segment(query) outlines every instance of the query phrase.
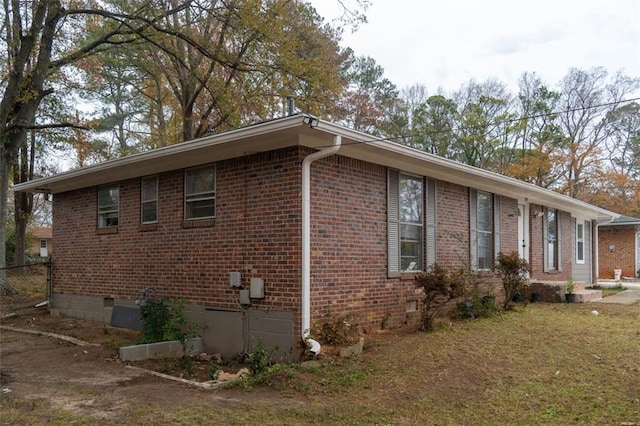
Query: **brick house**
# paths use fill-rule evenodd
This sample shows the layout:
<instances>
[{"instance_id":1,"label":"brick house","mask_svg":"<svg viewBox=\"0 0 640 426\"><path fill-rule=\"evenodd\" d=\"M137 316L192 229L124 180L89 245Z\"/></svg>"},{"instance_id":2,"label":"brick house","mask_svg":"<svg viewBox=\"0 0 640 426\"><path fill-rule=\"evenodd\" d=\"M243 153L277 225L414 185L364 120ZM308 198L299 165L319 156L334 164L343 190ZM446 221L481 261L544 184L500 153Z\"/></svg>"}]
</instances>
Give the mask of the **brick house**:
<instances>
[{"instance_id":1,"label":"brick house","mask_svg":"<svg viewBox=\"0 0 640 426\"><path fill-rule=\"evenodd\" d=\"M450 268L466 267L488 278L497 252L517 251L533 265L532 279L560 281L570 278L591 283L594 276L592 237L597 219L611 219L615 214L577 200L494 173L478 169L304 115L295 115L110 161L17 185L14 190L53 193L54 225L52 312L109 323L114 306L134 307L143 287L154 287L158 296L184 298L189 319L201 325L206 350L230 356L247 349L258 338L291 359L309 336L307 331L320 321L347 314L368 330L397 325L416 318L419 296L413 286L413 276L435 262Z\"/></svg>"},{"instance_id":2,"label":"brick house","mask_svg":"<svg viewBox=\"0 0 640 426\"><path fill-rule=\"evenodd\" d=\"M28 246L25 251L28 256L45 258L51 255L52 251L52 228L48 226L35 226L27 228L27 234L31 237L28 242Z\"/></svg>"},{"instance_id":3,"label":"brick house","mask_svg":"<svg viewBox=\"0 0 640 426\"><path fill-rule=\"evenodd\" d=\"M619 269L622 277L640 277L640 219L621 216L612 221L600 224L598 232L598 278L605 279L614 279L614 270Z\"/></svg>"}]
</instances>

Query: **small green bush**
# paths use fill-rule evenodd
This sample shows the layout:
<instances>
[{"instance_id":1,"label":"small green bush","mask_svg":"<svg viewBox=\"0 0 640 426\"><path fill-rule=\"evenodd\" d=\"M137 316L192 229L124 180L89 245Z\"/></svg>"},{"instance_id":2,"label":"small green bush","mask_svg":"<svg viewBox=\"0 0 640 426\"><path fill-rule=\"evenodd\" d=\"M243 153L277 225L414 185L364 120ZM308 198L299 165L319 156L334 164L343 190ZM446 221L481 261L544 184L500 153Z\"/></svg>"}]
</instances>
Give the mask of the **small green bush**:
<instances>
[{"instance_id":1,"label":"small green bush","mask_svg":"<svg viewBox=\"0 0 640 426\"><path fill-rule=\"evenodd\" d=\"M183 312L185 302L182 300L168 302L162 299L146 300L140 307L142 338L141 336L140 343L151 343L176 340L180 341L184 347L187 339L198 335L198 326L194 324L188 324Z\"/></svg>"},{"instance_id":2,"label":"small green bush","mask_svg":"<svg viewBox=\"0 0 640 426\"><path fill-rule=\"evenodd\" d=\"M269 365L269 356L267 352L267 348L263 344L262 342L258 342L253 349L246 359L247 365L252 375L256 376L261 374L265 372Z\"/></svg>"}]
</instances>

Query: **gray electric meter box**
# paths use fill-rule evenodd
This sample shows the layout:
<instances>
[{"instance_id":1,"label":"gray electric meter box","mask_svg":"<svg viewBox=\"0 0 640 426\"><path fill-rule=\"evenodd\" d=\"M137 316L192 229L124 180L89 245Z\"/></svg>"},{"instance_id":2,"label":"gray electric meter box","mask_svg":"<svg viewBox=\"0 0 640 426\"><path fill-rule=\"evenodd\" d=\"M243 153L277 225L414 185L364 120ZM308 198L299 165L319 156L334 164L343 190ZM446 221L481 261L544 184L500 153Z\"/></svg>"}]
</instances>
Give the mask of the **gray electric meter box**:
<instances>
[{"instance_id":1,"label":"gray electric meter box","mask_svg":"<svg viewBox=\"0 0 640 426\"><path fill-rule=\"evenodd\" d=\"M251 278L250 281L250 297L254 299L260 299L264 298L264 280L261 278Z\"/></svg>"}]
</instances>

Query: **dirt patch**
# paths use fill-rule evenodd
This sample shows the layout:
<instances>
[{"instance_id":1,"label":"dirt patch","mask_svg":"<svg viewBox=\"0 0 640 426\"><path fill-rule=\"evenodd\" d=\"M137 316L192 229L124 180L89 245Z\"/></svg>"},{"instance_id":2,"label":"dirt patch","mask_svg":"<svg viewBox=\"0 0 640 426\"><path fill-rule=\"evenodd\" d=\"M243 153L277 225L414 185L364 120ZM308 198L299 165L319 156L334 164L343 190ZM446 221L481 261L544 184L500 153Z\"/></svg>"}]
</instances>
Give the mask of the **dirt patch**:
<instances>
[{"instance_id":1,"label":"dirt patch","mask_svg":"<svg viewBox=\"0 0 640 426\"><path fill-rule=\"evenodd\" d=\"M237 389L218 391L203 391L194 387L153 376L138 370L127 368L128 364L161 371L169 361L158 360L135 363L124 363L119 359L118 350L119 346L133 343L140 336L138 332L86 321L51 316L45 309L25 308L15 317L0 320L0 324L15 327L68 335L88 342L99 343L99 346L79 346L55 338L12 331L0 330L0 383L2 390L0 397L1 405L15 403L20 411L37 409L39 404L62 410L86 418L110 422L126 421L126 413L141 407L153 405L184 408L205 402L227 405L241 401L256 400L267 403L283 400L277 395L260 391L249 394ZM196 374L189 376L175 367L172 373L197 380L209 380L207 362L196 361ZM32 407L24 406L25 401L31 401Z\"/></svg>"}]
</instances>

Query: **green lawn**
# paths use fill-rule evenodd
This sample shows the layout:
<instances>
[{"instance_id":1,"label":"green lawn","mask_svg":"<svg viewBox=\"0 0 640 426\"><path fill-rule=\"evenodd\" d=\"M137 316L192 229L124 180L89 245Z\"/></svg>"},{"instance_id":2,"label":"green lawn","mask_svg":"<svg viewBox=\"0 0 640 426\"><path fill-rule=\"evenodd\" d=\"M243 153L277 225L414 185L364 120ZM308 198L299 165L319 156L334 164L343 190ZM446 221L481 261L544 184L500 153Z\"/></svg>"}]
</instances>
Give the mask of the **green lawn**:
<instances>
[{"instance_id":1,"label":"green lawn","mask_svg":"<svg viewBox=\"0 0 640 426\"><path fill-rule=\"evenodd\" d=\"M446 323L437 331L430 333L404 333L397 335L369 335L366 351L358 358L324 361L321 367L311 371L295 366L275 368L266 385L255 385L249 390L233 389L214 391L216 399L233 396L235 402L212 402L211 394L170 406L149 401L145 404L127 407L123 413L130 424L255 424L268 425L297 424L488 425L640 425L640 306L569 304L530 304L494 318ZM71 413L49 407L43 402L18 400L3 406L1 418L26 424L39 419L44 410L53 424L92 423ZM591 314L597 308L599 315Z\"/></svg>"}]
</instances>

